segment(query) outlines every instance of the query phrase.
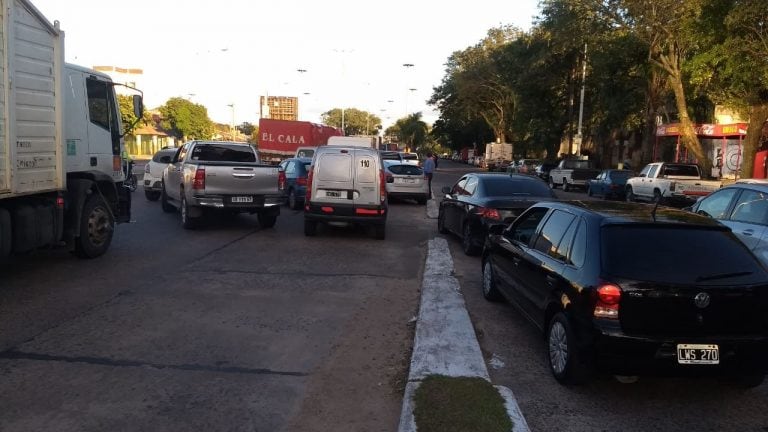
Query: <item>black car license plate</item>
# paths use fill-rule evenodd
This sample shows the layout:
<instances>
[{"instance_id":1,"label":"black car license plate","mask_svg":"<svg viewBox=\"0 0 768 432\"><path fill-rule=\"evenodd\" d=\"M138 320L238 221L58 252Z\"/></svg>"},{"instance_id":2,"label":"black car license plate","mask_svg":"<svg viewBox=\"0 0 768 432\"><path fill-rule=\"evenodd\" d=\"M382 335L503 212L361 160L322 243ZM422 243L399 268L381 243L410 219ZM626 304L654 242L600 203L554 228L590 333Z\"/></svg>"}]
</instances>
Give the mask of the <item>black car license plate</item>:
<instances>
[{"instance_id":1,"label":"black car license plate","mask_svg":"<svg viewBox=\"0 0 768 432\"><path fill-rule=\"evenodd\" d=\"M677 344L677 355L679 364L705 364L714 365L719 364L719 349L718 345L712 344Z\"/></svg>"}]
</instances>

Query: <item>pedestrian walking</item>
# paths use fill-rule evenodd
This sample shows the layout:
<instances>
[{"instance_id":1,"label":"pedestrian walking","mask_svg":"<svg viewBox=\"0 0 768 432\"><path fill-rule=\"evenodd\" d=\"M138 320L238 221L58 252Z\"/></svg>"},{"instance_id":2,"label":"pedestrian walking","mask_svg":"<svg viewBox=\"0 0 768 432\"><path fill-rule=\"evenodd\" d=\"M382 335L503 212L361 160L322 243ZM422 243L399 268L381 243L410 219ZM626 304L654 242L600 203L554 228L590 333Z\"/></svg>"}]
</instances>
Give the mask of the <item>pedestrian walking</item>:
<instances>
[{"instance_id":1,"label":"pedestrian walking","mask_svg":"<svg viewBox=\"0 0 768 432\"><path fill-rule=\"evenodd\" d=\"M428 182L428 189L429 193L428 194L430 200L432 197L432 191L431 186L433 175L435 168L435 162L433 158L433 154L430 152L426 154L426 158L424 162L423 167L425 178Z\"/></svg>"}]
</instances>

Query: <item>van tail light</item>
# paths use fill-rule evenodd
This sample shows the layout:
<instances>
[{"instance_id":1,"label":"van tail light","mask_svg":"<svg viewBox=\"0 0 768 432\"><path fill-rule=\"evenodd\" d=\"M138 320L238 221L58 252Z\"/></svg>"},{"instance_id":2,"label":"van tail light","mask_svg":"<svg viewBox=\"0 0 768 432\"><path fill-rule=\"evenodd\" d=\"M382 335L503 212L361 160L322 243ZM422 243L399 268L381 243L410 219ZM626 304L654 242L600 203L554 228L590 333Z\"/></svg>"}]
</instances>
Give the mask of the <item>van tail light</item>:
<instances>
[{"instance_id":1,"label":"van tail light","mask_svg":"<svg viewBox=\"0 0 768 432\"><path fill-rule=\"evenodd\" d=\"M278 176L278 189L280 190L284 190L286 186L286 176L284 171L279 171Z\"/></svg>"},{"instance_id":2,"label":"van tail light","mask_svg":"<svg viewBox=\"0 0 768 432\"><path fill-rule=\"evenodd\" d=\"M481 217L492 220L501 220L501 216L498 210L493 208L479 207L478 206L477 211L477 212Z\"/></svg>"},{"instance_id":3,"label":"van tail light","mask_svg":"<svg viewBox=\"0 0 768 432\"><path fill-rule=\"evenodd\" d=\"M600 284L595 291L597 297L595 307L593 314L594 318L613 319L618 319L619 313L619 309L622 292L621 288L617 285L609 283Z\"/></svg>"},{"instance_id":4,"label":"van tail light","mask_svg":"<svg viewBox=\"0 0 768 432\"><path fill-rule=\"evenodd\" d=\"M296 180L296 184L300 186L306 186L307 184L307 178L305 177L298 177Z\"/></svg>"},{"instance_id":5,"label":"van tail light","mask_svg":"<svg viewBox=\"0 0 768 432\"><path fill-rule=\"evenodd\" d=\"M312 187L313 179L314 167L310 167L308 173L307 180L306 180L305 205L305 210L309 210L310 200L312 193Z\"/></svg>"},{"instance_id":6,"label":"van tail light","mask_svg":"<svg viewBox=\"0 0 768 432\"><path fill-rule=\"evenodd\" d=\"M386 177L385 173L383 169L380 169L380 199L381 203L383 203L387 200L386 181Z\"/></svg>"},{"instance_id":7,"label":"van tail light","mask_svg":"<svg viewBox=\"0 0 768 432\"><path fill-rule=\"evenodd\" d=\"M200 190L205 189L205 168L197 168L195 172L192 187L193 190Z\"/></svg>"}]
</instances>

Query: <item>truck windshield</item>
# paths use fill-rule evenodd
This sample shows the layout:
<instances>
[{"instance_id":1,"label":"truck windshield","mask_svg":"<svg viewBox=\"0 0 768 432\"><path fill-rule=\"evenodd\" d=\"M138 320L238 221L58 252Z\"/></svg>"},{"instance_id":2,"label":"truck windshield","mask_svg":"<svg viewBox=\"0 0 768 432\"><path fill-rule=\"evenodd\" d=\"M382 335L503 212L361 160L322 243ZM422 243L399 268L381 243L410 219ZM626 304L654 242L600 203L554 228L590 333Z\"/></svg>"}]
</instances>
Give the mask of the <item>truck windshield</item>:
<instances>
[{"instance_id":1,"label":"truck windshield","mask_svg":"<svg viewBox=\"0 0 768 432\"><path fill-rule=\"evenodd\" d=\"M192 152L191 159L196 161L219 162L256 162L255 152L250 147L242 145L220 144L216 144L199 144L195 146Z\"/></svg>"}]
</instances>

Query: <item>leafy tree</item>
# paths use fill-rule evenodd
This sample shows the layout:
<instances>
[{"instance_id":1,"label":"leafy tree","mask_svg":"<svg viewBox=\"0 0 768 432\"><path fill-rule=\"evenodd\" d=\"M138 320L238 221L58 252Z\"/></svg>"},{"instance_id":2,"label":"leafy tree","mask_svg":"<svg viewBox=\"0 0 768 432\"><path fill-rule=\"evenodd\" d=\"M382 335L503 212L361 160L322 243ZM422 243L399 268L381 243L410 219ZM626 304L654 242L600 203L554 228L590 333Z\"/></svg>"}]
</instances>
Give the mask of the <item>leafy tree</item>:
<instances>
[{"instance_id":1,"label":"leafy tree","mask_svg":"<svg viewBox=\"0 0 768 432\"><path fill-rule=\"evenodd\" d=\"M429 127L422 119L422 113L418 112L397 120L396 123L385 131L385 135L397 137L399 142L405 143L409 149L421 151L430 144L429 135Z\"/></svg>"},{"instance_id":2,"label":"leafy tree","mask_svg":"<svg viewBox=\"0 0 768 432\"><path fill-rule=\"evenodd\" d=\"M162 117L161 126L165 129L171 131L177 137L184 140L191 139L210 139L214 131L213 123L208 116L207 110L204 106L193 103L181 97L175 97L168 100L159 110Z\"/></svg>"},{"instance_id":3,"label":"leafy tree","mask_svg":"<svg viewBox=\"0 0 768 432\"><path fill-rule=\"evenodd\" d=\"M248 122L244 122L236 128L242 133L249 136L253 135L253 133L257 130L257 126L255 126L252 124Z\"/></svg>"},{"instance_id":4,"label":"leafy tree","mask_svg":"<svg viewBox=\"0 0 768 432\"><path fill-rule=\"evenodd\" d=\"M123 128L123 133L130 134L139 126L139 122L136 122L136 117L133 110L133 100L131 96L125 95L117 95L119 108L121 117L121 121ZM152 115L146 108L143 113L142 123L147 124L152 123Z\"/></svg>"},{"instance_id":5,"label":"leafy tree","mask_svg":"<svg viewBox=\"0 0 768 432\"><path fill-rule=\"evenodd\" d=\"M363 135L378 135L381 123L381 119L374 114L354 108L344 109L343 115L344 119L344 132L346 136ZM342 125L342 110L339 108L334 108L322 114L321 119L322 123L331 126L340 128Z\"/></svg>"}]
</instances>

